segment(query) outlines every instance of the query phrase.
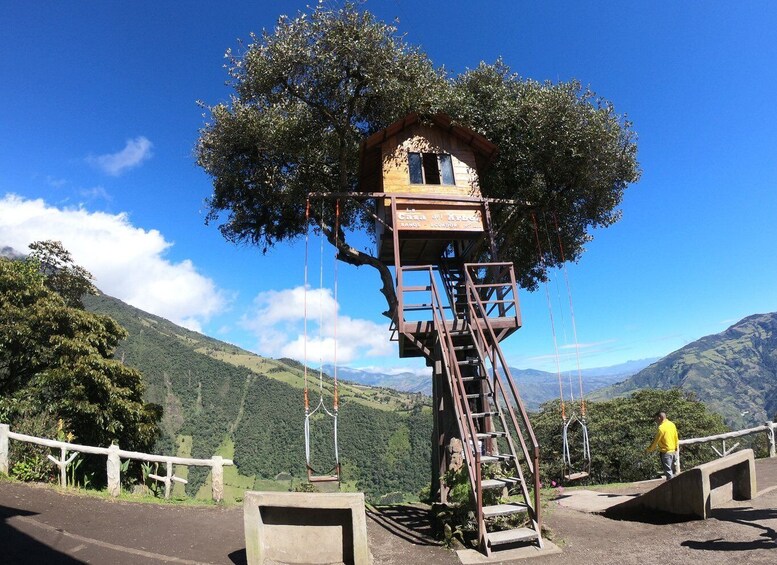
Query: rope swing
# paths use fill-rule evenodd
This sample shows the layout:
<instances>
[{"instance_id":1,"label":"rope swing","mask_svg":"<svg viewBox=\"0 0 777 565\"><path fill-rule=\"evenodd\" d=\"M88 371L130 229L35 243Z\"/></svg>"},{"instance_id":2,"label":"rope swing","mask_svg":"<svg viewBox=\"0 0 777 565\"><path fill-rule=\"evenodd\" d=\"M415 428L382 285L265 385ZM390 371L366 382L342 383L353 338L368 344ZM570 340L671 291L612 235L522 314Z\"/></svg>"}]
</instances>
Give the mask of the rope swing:
<instances>
[{"instance_id":1,"label":"rope swing","mask_svg":"<svg viewBox=\"0 0 777 565\"><path fill-rule=\"evenodd\" d=\"M318 380L319 398L314 408L310 410L310 404L307 345L308 341L308 331L307 327L308 317L308 265L310 202L309 197L306 202L305 220L308 227L305 240L304 295L304 364L304 406L305 410L304 431L306 465L309 482L340 482L340 468L338 442L338 420L339 404L337 366L337 315L334 316L334 351L333 355L334 371L334 385L332 411L328 409L324 402L323 371L323 348L320 348ZM312 466L311 457L311 443L310 434L312 417L319 411L333 419L334 451L335 465L325 474L320 473ZM324 229L322 224L321 228L320 249L319 297L319 343L323 343L323 283ZM334 269L334 300L336 305L338 300L337 267L337 260L335 254ZM335 235L336 239L339 228L340 207L338 199L336 208ZM323 223L323 200L321 217Z\"/></svg>"},{"instance_id":2,"label":"rope swing","mask_svg":"<svg viewBox=\"0 0 777 565\"><path fill-rule=\"evenodd\" d=\"M544 283L552 333L557 372L562 422L562 449L563 475L566 480L578 480L589 476L591 463L590 448L586 418L586 407L583 393L582 374L580 364L579 349L570 284L565 262L564 250L557 219L554 212L553 217L567 290L577 363L577 367L580 396L580 415L573 413L567 418L559 356L552 304L547 279ZM579 425L582 445L581 450L581 461L577 465L573 464L570 447L569 428L575 424ZM537 246L537 251L540 264L545 271L546 267L540 239L538 222L534 212L531 213ZM574 397L570 378L570 398L574 403ZM544 231L548 234L547 223ZM548 239L550 249L550 238Z\"/></svg>"}]
</instances>

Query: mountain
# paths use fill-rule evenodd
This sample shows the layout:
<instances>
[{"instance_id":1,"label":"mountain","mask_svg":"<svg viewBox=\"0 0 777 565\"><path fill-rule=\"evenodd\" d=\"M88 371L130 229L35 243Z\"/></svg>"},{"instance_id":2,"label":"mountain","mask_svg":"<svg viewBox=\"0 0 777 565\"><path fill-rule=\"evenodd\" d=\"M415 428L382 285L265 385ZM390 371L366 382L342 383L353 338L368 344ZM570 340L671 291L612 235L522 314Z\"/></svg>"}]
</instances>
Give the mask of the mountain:
<instances>
[{"instance_id":1,"label":"mountain","mask_svg":"<svg viewBox=\"0 0 777 565\"><path fill-rule=\"evenodd\" d=\"M431 396L431 374L420 374L412 372L391 373L338 367L338 378L355 383L413 393L418 392ZM537 410L541 404L559 396L558 374L531 369L510 368L510 370L528 410ZM628 362L608 367L585 369L581 371L584 392L586 396L593 391L624 380L658 359L653 358ZM577 372L562 372L565 399L569 399L570 381L572 381L573 395L576 399L579 395L579 384ZM332 375L335 368L331 365L324 365L323 370Z\"/></svg>"},{"instance_id":2,"label":"mountain","mask_svg":"<svg viewBox=\"0 0 777 565\"><path fill-rule=\"evenodd\" d=\"M305 461L303 390L305 386L305 368L293 360L264 358L234 346L181 327L105 295L84 297L86 309L113 317L130 333L120 345L115 356L141 371L147 387L145 400L162 405L165 413L161 425L163 435L157 447L156 453L207 458L215 454L234 459L240 473L224 474L226 487L235 486L233 497L240 497L244 488L288 490L290 475L298 480L306 476ZM414 497L429 482L430 468L431 409L427 397L347 383L339 384L338 440L340 459L349 488L362 489L373 502L392 492L392 498ZM312 464L326 474L334 461L334 421L319 409L310 422ZM312 411L320 401L331 411L333 383L330 377L307 371ZM187 490L191 495L207 483L205 468L189 468ZM278 476L288 477L279 482L274 480Z\"/></svg>"},{"instance_id":3,"label":"mountain","mask_svg":"<svg viewBox=\"0 0 777 565\"><path fill-rule=\"evenodd\" d=\"M338 378L345 381L375 387L388 388L398 391L413 393L422 393L431 396L431 370L421 373L409 371L402 371L392 373L351 368L340 365L337 369ZM329 376L334 374L335 367L330 364L324 364L323 369Z\"/></svg>"},{"instance_id":4,"label":"mountain","mask_svg":"<svg viewBox=\"0 0 777 565\"><path fill-rule=\"evenodd\" d=\"M777 312L749 316L720 333L704 337L661 359L623 382L597 392L594 398L609 398L626 395L638 389L649 388L666 389L676 387L692 392L712 410L722 415L727 423L735 429L762 423L777 416Z\"/></svg>"},{"instance_id":5,"label":"mountain","mask_svg":"<svg viewBox=\"0 0 777 565\"><path fill-rule=\"evenodd\" d=\"M0 257L11 259L21 259L25 257L25 254L21 253L17 251L13 248L9 246L2 246L0 249Z\"/></svg>"}]
</instances>

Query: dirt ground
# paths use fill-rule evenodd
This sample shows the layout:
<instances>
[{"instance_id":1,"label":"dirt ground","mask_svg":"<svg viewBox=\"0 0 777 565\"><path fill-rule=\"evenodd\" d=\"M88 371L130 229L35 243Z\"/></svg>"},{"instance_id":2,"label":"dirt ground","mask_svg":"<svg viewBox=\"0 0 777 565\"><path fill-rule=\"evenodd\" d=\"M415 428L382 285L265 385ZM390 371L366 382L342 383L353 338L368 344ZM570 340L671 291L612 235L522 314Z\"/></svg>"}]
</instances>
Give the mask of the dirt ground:
<instances>
[{"instance_id":1,"label":"dirt ground","mask_svg":"<svg viewBox=\"0 0 777 565\"><path fill-rule=\"evenodd\" d=\"M199 507L175 505L119 502L62 492L51 487L0 481L0 564L105 564L168 563L241 565L246 562L241 508ZM708 520L678 520L659 516L643 516L639 519L617 520L565 508L552 500L545 509L544 518L550 539L563 550L560 554L539 556L527 561L538 565L599 564L635 565L643 563L725 565L735 562L758 564L777 564L777 463L776 459L756 462L759 496L750 501L734 502L714 511ZM375 564L400 565L421 563L427 565L454 565L459 563L456 554L440 546L431 536L431 530L424 511L413 507L387 507L368 513L368 537Z\"/></svg>"}]
</instances>

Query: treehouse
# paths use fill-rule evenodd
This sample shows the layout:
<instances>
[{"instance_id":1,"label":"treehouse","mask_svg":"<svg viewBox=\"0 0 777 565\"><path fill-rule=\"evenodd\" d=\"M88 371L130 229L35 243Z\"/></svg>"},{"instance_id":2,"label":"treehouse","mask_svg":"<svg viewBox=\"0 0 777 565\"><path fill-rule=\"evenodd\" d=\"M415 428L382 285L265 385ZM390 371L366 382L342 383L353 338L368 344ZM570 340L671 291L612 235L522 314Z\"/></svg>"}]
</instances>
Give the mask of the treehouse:
<instances>
[{"instance_id":1,"label":"treehouse","mask_svg":"<svg viewBox=\"0 0 777 565\"><path fill-rule=\"evenodd\" d=\"M479 188L479 173L486 168L497 152L496 146L476 132L453 123L449 117L441 114L426 118L411 114L364 140L361 147L360 192L387 195L377 199L376 235L379 259L389 265L437 264L452 241L465 243L460 251L466 256L482 241L487 230L487 211Z\"/></svg>"},{"instance_id":2,"label":"treehouse","mask_svg":"<svg viewBox=\"0 0 777 565\"><path fill-rule=\"evenodd\" d=\"M536 544L542 547L539 496L539 447L499 343L521 326L513 263L498 262L489 210L489 200L480 193L480 177L498 151L495 145L476 132L456 124L444 114L425 118L413 113L362 141L359 191L374 201L378 260L394 268L397 304L390 309L392 339L397 340L400 357L424 357L432 370L434 445L432 452L432 496L446 504L450 487L444 480L449 471L463 470L468 475L478 530L478 544L486 554L520 545ZM501 523L505 516L525 516L526 527L504 528ZM500 497L514 496L521 501L493 504ZM534 479L531 487L527 474Z\"/></svg>"}]
</instances>

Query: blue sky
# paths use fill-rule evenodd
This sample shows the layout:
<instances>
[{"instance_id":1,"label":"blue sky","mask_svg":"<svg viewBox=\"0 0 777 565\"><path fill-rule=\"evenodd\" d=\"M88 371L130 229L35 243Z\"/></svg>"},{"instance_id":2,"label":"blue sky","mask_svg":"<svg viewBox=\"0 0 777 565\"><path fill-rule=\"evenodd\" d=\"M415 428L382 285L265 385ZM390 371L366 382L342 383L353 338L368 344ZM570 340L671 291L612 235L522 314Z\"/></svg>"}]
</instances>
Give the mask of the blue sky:
<instances>
[{"instance_id":1,"label":"blue sky","mask_svg":"<svg viewBox=\"0 0 777 565\"><path fill-rule=\"evenodd\" d=\"M640 182L626 190L620 223L595 233L580 263L568 267L581 363L586 368L667 354L700 337L721 331L746 315L777 310L777 194L777 112L773 97L777 89L777 4L770 2L498 2L390 0L365 5L382 20L395 20L409 42L421 45L435 64L456 73L501 56L522 77L555 81L576 78L615 104L617 112L628 116L639 136ZM305 242L277 248L264 255L257 249L229 244L203 218L211 181L194 163L193 148L205 118L196 100L214 103L228 99L223 53L253 32L272 28L279 15L305 10L306 2L98 2L0 2L0 244L23 250L33 240L59 239L96 278L99 288L141 308L267 356L299 356L301 349ZM338 267L338 304L334 302L331 249L325 249L325 290L318 290L318 242L311 242L308 362L315 364L320 342L332 345L331 327L318 331L319 308L328 321L338 312L338 361L357 367L424 369L421 361L398 359L388 336L377 274L369 268ZM503 344L511 366L554 370L556 361L545 290L521 295L524 327ZM549 287L562 369L577 366L565 283L558 272Z\"/></svg>"}]
</instances>

